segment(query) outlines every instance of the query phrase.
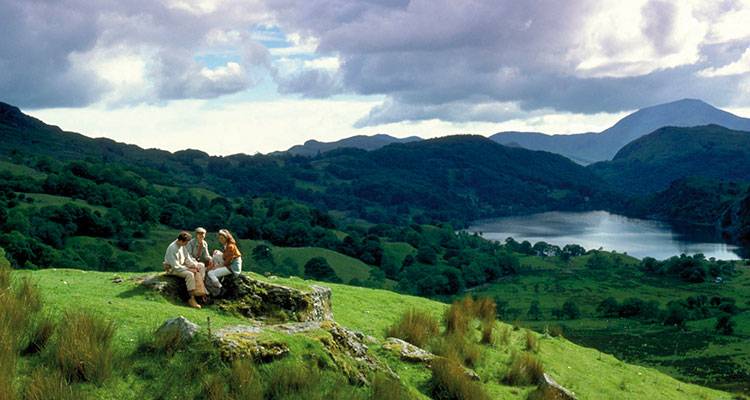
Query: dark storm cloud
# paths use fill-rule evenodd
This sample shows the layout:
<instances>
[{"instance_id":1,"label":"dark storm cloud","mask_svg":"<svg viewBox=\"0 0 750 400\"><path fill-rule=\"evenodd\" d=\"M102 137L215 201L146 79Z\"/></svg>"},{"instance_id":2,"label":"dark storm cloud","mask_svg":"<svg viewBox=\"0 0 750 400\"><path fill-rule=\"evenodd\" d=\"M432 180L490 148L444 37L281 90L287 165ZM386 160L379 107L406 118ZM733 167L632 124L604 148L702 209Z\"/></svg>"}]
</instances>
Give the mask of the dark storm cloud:
<instances>
[{"instance_id":1,"label":"dark storm cloud","mask_svg":"<svg viewBox=\"0 0 750 400\"><path fill-rule=\"evenodd\" d=\"M247 73L245 68L220 68L212 73L194 59L196 55L213 50L206 42L207 35L214 30L236 29L240 32L248 32L254 22L251 13L252 7L241 2L223 2L213 11L195 12L161 2L140 0L130 1L95 1L63 0L54 2L34 0L28 1L0 0L0 90L1 100L29 108L64 106L73 107L84 106L100 99L112 89L100 79L90 62L98 51L127 51L148 56L147 78L152 89L146 98L140 97L137 101L153 101L182 98L210 98L247 89L255 82ZM237 64L243 67L269 64L270 57L266 49L246 37L241 37L231 50L238 53Z\"/></svg>"},{"instance_id":2,"label":"dark storm cloud","mask_svg":"<svg viewBox=\"0 0 750 400\"><path fill-rule=\"evenodd\" d=\"M449 121L481 120L498 121L522 117L522 111L492 113L498 104L515 103L520 111L552 110L586 113L623 111L686 97L697 97L726 106L739 87L726 79L709 79L695 75L704 68L733 60L691 57L689 43L678 29L679 3L659 0L647 2L637 10L643 17L633 22L649 48L644 51L642 43L604 31L585 31L590 18L610 3L581 0L567 1L476 1L465 2L416 0L408 2L351 2L343 0L316 0L303 2L272 1L283 29L313 36L319 39L318 54L338 55L342 61L339 73L345 90L364 95L386 94L389 99L359 121L358 126L437 118ZM587 57L604 57L607 62L587 70L580 67ZM720 14L727 7L717 4L716 9L704 9L700 12ZM298 85L290 90L306 94L306 85ZM634 60L632 54L638 56L646 50L652 52ZM661 67L670 57L679 59ZM700 49L712 47L701 44ZM626 18L616 15L609 18Z\"/></svg>"}]
</instances>

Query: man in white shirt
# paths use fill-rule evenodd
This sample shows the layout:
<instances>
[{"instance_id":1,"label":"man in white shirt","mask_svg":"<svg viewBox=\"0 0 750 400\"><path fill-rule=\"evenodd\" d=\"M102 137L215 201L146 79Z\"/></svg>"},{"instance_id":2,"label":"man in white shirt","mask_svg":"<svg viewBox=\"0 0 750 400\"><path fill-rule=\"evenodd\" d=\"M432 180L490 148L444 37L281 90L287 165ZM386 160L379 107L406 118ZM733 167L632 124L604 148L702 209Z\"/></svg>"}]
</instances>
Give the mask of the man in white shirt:
<instances>
[{"instance_id":1,"label":"man in white shirt","mask_svg":"<svg viewBox=\"0 0 750 400\"><path fill-rule=\"evenodd\" d=\"M166 251L164 259L164 266L167 273L173 275L184 278L188 292L190 296L188 303L191 307L198 308L202 308L195 299L196 289L196 281L194 272L201 273L202 264L196 262L185 252L185 247L192 237L188 232L182 232L178 235L177 239L170 244Z\"/></svg>"}]
</instances>

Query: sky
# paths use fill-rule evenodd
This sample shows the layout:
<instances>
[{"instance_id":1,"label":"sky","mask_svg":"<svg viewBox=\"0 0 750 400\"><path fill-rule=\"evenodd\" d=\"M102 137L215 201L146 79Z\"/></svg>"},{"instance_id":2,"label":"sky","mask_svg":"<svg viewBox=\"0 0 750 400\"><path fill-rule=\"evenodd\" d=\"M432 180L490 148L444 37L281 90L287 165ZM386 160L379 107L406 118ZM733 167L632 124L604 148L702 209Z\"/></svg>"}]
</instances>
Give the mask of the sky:
<instances>
[{"instance_id":1,"label":"sky","mask_svg":"<svg viewBox=\"0 0 750 400\"><path fill-rule=\"evenodd\" d=\"M331 141L354 135L384 133L399 137L415 135L426 138L456 134L491 134L508 129L563 134L603 130L636 109L684 98L698 98L744 117L750 115L750 0L721 1L685 0L526 0L254 0L0 0L0 100L20 107L24 112L69 131L174 151L193 147L215 155L280 151L310 139Z\"/></svg>"}]
</instances>

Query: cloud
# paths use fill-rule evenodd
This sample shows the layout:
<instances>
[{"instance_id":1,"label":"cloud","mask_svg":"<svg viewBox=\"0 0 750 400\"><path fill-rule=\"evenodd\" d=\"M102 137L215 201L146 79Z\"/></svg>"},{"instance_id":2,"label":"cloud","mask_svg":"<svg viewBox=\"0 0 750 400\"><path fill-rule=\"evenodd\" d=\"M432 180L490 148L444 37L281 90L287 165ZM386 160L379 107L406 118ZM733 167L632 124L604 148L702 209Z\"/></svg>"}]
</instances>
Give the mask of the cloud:
<instances>
[{"instance_id":1,"label":"cloud","mask_svg":"<svg viewBox=\"0 0 750 400\"><path fill-rule=\"evenodd\" d=\"M270 52L250 37L249 28L268 19L263 3L249 1L174 0L154 1L145 0L109 1L62 0L53 2L35 0L25 1L0 0L0 34L4 37L0 44L0 91L4 100L26 108L57 107L68 106L79 107L102 101L115 106L184 98L210 98L246 90L258 81L257 68L270 67Z\"/></svg>"},{"instance_id":2,"label":"cloud","mask_svg":"<svg viewBox=\"0 0 750 400\"><path fill-rule=\"evenodd\" d=\"M708 68L700 71L699 75L706 77L728 76L744 74L750 72L750 48L749 46L738 60L724 66Z\"/></svg>"},{"instance_id":3,"label":"cloud","mask_svg":"<svg viewBox=\"0 0 750 400\"><path fill-rule=\"evenodd\" d=\"M616 113L685 97L698 97L722 106L747 98L740 93L741 87L719 76L698 73L711 68L719 68L735 47L750 44L750 32L740 18L748 13L746 2L714 2L663 0L606 1L574 0L563 2L544 0L520 2L510 0L458 2L446 0L381 1L311 0L304 2L278 0L273 2L273 13L281 29L317 43L314 57L338 57L343 92L364 95L384 95L388 98L357 121L357 127L404 121L437 119L458 122L473 118L483 121L500 121L524 116L530 119L544 112L598 113ZM320 95L319 85L297 85L291 91ZM513 105L510 115L503 106L508 104Z\"/></svg>"}]
</instances>

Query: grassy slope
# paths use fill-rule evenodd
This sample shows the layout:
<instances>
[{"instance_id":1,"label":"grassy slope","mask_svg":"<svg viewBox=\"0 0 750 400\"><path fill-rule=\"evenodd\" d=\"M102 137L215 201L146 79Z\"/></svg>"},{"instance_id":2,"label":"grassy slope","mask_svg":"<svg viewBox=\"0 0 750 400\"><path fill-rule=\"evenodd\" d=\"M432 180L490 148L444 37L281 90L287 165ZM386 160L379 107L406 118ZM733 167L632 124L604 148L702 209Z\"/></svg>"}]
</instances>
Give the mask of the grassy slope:
<instances>
[{"instance_id":1,"label":"grassy slope","mask_svg":"<svg viewBox=\"0 0 750 400\"><path fill-rule=\"evenodd\" d=\"M80 308L92 310L115 320L118 327L115 343L119 352L133 352L139 335L146 335L167 318L182 315L200 324L205 328L206 318L210 316L212 328L242 323L242 318L221 313L214 309L195 310L170 303L159 296L141 289L129 279L139 274L121 274L49 269L31 272L15 272L16 276L29 274L42 288L49 313L58 314L67 309ZM680 382L655 370L626 364L608 355L602 355L595 350L582 348L563 339L541 338L540 356L548 372L562 384L574 390L581 399L683 399L687 398L708 399L730 399L728 394ZM382 339L384 330L403 312L412 307L428 310L438 317L446 305L421 298L399 295L392 292L325 283L333 289L334 316L339 323ZM477 370L489 392L497 399L521 399L531 388L510 387L499 384L499 378L505 369L510 350L504 347L486 348L484 359ZM371 350L384 359L402 378L407 385L413 388L423 388L430 373L423 367L402 363L375 345ZM97 396L103 398L132 398L145 383L132 375L117 377L101 388L88 388ZM513 347L520 349L523 331L515 331L512 336ZM276 281L297 285L305 283L297 277ZM117 275L126 278L125 282L117 284L111 281Z\"/></svg>"},{"instance_id":2,"label":"grassy slope","mask_svg":"<svg viewBox=\"0 0 750 400\"><path fill-rule=\"evenodd\" d=\"M665 307L667 302L703 294L709 297L716 295L734 297L739 307L744 308L750 304L750 267L739 267L739 274L720 285L710 282L699 284L688 284L678 280L643 276L640 272L628 267L635 259L623 257L623 266L613 271L592 271L584 267L587 255L573 260L569 268L562 269L549 261L536 257L530 257L521 261L529 271L474 291L476 295L489 296L501 301L507 301L508 305L523 323L536 329L541 329L546 325L564 325L567 336L578 343L602 349L628 361L651 365L682 379L737 390L748 390L747 384L742 382L750 373L750 311L746 310L732 318L736 323L734 336L718 336L714 334L715 317L689 322L687 332L656 324L646 324L634 319L596 318L596 306L610 295L620 301L630 297L636 297L646 301L655 300ZM566 300L573 298L582 312L583 318L563 321L549 319L553 308L559 308ZM529 321L526 314L533 299L539 301L545 320Z\"/></svg>"}]
</instances>

